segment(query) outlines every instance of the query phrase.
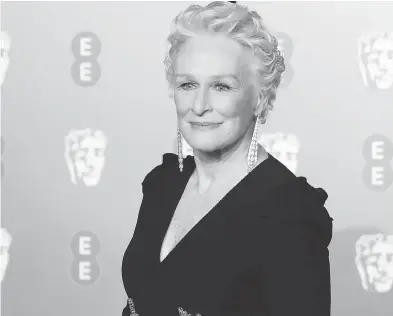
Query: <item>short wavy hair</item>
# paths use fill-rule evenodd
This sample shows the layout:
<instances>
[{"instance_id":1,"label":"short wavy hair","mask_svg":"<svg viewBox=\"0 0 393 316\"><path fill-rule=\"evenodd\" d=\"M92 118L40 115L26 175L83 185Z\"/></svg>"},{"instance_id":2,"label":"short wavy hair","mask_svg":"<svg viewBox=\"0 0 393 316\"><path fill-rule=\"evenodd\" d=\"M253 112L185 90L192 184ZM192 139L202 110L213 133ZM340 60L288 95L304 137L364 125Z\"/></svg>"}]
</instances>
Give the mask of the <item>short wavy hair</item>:
<instances>
[{"instance_id":1,"label":"short wavy hair","mask_svg":"<svg viewBox=\"0 0 393 316\"><path fill-rule=\"evenodd\" d=\"M183 44L190 38L199 34L222 34L237 41L238 43L252 51L254 56L254 62L250 69L257 79L257 87L259 90L259 95L263 101L262 108L266 113L273 108L273 104L276 98L276 91L281 81L282 74L285 70L285 66L280 52L277 48L278 44L277 40L266 28L263 24L262 19L258 13L250 10L246 7L235 3L216 1L210 3L204 7L199 5L192 5L176 16L173 22L171 32L167 39L170 45L164 61L166 73L166 79L172 88L174 76L173 61ZM281 66L276 63L281 59Z\"/></svg>"}]
</instances>

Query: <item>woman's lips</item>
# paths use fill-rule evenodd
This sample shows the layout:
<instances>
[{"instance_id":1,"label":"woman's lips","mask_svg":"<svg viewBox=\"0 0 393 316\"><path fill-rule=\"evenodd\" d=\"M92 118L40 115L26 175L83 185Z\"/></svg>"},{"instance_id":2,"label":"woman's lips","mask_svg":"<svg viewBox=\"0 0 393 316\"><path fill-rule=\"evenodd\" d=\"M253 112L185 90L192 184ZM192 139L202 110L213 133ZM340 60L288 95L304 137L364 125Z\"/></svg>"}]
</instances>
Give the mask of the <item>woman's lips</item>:
<instances>
[{"instance_id":1,"label":"woman's lips","mask_svg":"<svg viewBox=\"0 0 393 316\"><path fill-rule=\"evenodd\" d=\"M193 128L200 129L214 129L219 127L222 123L208 123L204 122L202 123L192 122L190 123Z\"/></svg>"},{"instance_id":2,"label":"woman's lips","mask_svg":"<svg viewBox=\"0 0 393 316\"><path fill-rule=\"evenodd\" d=\"M216 126L221 124L223 123L219 123L203 122L189 122L193 125L204 126Z\"/></svg>"}]
</instances>

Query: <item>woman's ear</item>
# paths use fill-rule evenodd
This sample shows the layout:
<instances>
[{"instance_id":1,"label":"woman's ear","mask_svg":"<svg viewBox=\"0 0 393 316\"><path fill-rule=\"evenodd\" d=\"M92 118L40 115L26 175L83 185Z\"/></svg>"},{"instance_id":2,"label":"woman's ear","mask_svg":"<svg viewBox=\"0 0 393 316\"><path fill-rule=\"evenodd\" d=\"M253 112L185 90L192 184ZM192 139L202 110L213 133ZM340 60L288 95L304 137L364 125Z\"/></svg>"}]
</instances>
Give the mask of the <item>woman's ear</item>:
<instances>
[{"instance_id":1,"label":"woman's ear","mask_svg":"<svg viewBox=\"0 0 393 316\"><path fill-rule=\"evenodd\" d=\"M264 124L266 123L267 117L269 113L269 105L267 102L267 98L262 94L264 93L259 93L258 98L258 102L254 112L255 116L260 116L261 123Z\"/></svg>"},{"instance_id":2,"label":"woman's ear","mask_svg":"<svg viewBox=\"0 0 393 316\"><path fill-rule=\"evenodd\" d=\"M266 100L262 92L259 92L258 94L256 107L255 108L255 113L254 111L255 116L261 115L259 116L263 117L265 108L266 108Z\"/></svg>"},{"instance_id":3,"label":"woman's ear","mask_svg":"<svg viewBox=\"0 0 393 316\"><path fill-rule=\"evenodd\" d=\"M173 99L174 97L174 89L172 85L169 85L168 90L168 95L170 99Z\"/></svg>"}]
</instances>

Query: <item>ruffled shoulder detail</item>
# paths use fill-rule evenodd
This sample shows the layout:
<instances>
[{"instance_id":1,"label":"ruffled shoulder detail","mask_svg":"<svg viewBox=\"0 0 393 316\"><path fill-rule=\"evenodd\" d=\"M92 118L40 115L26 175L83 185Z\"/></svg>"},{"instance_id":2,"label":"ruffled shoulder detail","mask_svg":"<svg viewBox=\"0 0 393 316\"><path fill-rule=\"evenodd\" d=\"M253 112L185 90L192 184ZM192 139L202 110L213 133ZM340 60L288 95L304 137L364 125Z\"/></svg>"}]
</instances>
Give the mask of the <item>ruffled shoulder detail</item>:
<instances>
[{"instance_id":1,"label":"ruffled shoulder detail","mask_svg":"<svg viewBox=\"0 0 393 316\"><path fill-rule=\"evenodd\" d=\"M259 214L259 218L265 220L271 220L275 223L280 223L287 227L301 227L304 231L304 235L307 232L319 240L326 246L330 243L332 236L333 219L327 210L324 205L328 197L326 191L321 188L315 188L308 183L306 178L302 177L298 177L293 180L288 182L272 191L268 198L264 201L263 206L260 210Z\"/></svg>"},{"instance_id":2,"label":"ruffled shoulder detail","mask_svg":"<svg viewBox=\"0 0 393 316\"><path fill-rule=\"evenodd\" d=\"M324 189L320 188L315 188L308 183L306 177L298 177L291 181L290 181L274 190L267 201L267 204L271 204L271 216L278 219L307 221L314 220L320 220L333 221L324 205L328 197L328 195Z\"/></svg>"},{"instance_id":3,"label":"ruffled shoulder detail","mask_svg":"<svg viewBox=\"0 0 393 316\"><path fill-rule=\"evenodd\" d=\"M168 179L175 181L176 179L180 179L194 170L195 166L195 162L193 156L187 156L183 161L183 172L180 172L178 159L178 155L173 153L165 153L162 157L162 163L153 168L145 177L142 183L144 194L146 189L151 188L159 183L162 187L163 182L168 181Z\"/></svg>"},{"instance_id":4,"label":"ruffled shoulder detail","mask_svg":"<svg viewBox=\"0 0 393 316\"><path fill-rule=\"evenodd\" d=\"M173 153L165 153L162 157L162 164L172 165L178 163L178 155L177 155Z\"/></svg>"},{"instance_id":5,"label":"ruffled shoulder detail","mask_svg":"<svg viewBox=\"0 0 393 316\"><path fill-rule=\"evenodd\" d=\"M178 156L177 154L170 153L166 153L163 155L162 166L172 170L173 168L178 170L177 171L180 173L179 165ZM188 172L193 171L195 167L195 161L193 156L187 156L183 161L183 171L181 174L188 174Z\"/></svg>"},{"instance_id":6,"label":"ruffled shoulder detail","mask_svg":"<svg viewBox=\"0 0 393 316\"><path fill-rule=\"evenodd\" d=\"M165 166L171 167L175 166L178 168L179 161L178 160L178 155L173 153L165 153L163 156L163 161L162 165L167 165ZM184 159L183 160L183 165L184 169L188 169L187 170L192 168L195 167L195 162L193 156L188 156Z\"/></svg>"}]
</instances>

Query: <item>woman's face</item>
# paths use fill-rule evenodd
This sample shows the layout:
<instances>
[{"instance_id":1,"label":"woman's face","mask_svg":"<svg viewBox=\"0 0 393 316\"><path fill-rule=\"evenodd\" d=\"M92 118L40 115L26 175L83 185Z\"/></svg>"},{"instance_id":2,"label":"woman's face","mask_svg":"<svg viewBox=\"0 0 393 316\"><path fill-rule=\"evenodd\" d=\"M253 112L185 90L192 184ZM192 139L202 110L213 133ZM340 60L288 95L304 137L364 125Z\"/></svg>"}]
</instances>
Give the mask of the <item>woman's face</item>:
<instances>
[{"instance_id":1,"label":"woman's face","mask_svg":"<svg viewBox=\"0 0 393 316\"><path fill-rule=\"evenodd\" d=\"M222 36L200 35L192 38L182 46L174 61L174 98L177 110L179 126L183 136L195 151L212 152L229 148L242 141L252 125L258 93L252 84L252 78L250 70L251 52L233 40ZM199 126L195 123L218 123L209 127Z\"/></svg>"}]
</instances>

